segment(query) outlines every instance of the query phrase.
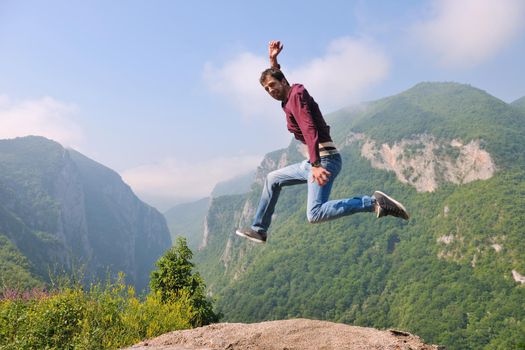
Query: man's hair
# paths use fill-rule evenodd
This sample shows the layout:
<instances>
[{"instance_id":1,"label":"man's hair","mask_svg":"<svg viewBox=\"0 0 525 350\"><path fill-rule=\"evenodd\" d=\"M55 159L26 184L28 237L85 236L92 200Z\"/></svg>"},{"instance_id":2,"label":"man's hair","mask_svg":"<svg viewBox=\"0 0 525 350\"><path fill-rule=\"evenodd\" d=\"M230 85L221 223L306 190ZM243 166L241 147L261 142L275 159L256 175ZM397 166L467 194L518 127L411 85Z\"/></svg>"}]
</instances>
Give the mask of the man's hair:
<instances>
[{"instance_id":1,"label":"man's hair","mask_svg":"<svg viewBox=\"0 0 525 350\"><path fill-rule=\"evenodd\" d=\"M281 82L284 80L289 86L289 84L287 80L281 70L276 68L268 68L261 73L260 80L260 84L263 85L268 76L270 76L276 79Z\"/></svg>"}]
</instances>

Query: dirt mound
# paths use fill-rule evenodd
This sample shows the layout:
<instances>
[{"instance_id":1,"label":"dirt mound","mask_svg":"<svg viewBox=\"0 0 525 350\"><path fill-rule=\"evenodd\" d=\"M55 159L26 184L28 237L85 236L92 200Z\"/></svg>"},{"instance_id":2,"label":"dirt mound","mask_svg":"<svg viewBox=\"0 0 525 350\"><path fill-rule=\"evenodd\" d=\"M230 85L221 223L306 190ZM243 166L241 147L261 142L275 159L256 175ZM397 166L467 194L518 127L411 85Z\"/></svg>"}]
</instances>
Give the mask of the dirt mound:
<instances>
[{"instance_id":1,"label":"dirt mound","mask_svg":"<svg viewBox=\"0 0 525 350\"><path fill-rule=\"evenodd\" d=\"M405 332L393 330L382 331L371 328L358 327L323 321L303 319L292 319L294 320L272 321L253 324L231 323L220 323L189 330L171 332L128 348L125 350L288 350L344 350L436 350L445 348L434 345L425 345L419 337Z\"/></svg>"}]
</instances>

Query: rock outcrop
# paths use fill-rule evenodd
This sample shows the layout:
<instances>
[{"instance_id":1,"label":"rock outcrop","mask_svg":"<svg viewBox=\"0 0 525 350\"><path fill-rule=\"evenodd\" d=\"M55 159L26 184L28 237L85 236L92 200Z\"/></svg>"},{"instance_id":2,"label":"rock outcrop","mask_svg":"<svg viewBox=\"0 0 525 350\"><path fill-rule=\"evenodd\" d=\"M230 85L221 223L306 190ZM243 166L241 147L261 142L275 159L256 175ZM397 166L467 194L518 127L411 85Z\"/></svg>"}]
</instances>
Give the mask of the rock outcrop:
<instances>
[{"instance_id":1,"label":"rock outcrop","mask_svg":"<svg viewBox=\"0 0 525 350\"><path fill-rule=\"evenodd\" d=\"M168 333L154 339L147 340L125 350L310 350L436 350L445 348L435 345L427 345L419 337L403 331L393 330L379 330L371 328L358 327L324 321L301 319L294 319L290 320L272 321L252 324L232 323L215 324L199 328Z\"/></svg>"}]
</instances>

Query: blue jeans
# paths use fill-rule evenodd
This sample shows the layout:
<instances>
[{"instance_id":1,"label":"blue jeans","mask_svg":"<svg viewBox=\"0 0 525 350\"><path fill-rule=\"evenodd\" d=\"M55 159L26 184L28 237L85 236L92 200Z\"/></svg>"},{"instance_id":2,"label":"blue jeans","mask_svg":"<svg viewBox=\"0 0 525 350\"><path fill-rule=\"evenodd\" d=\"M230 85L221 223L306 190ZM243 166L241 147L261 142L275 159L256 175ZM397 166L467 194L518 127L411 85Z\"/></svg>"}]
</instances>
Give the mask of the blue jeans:
<instances>
[{"instance_id":1,"label":"blue jeans","mask_svg":"<svg viewBox=\"0 0 525 350\"><path fill-rule=\"evenodd\" d=\"M324 186L320 186L317 182L312 182L311 164L306 160L300 163L295 164L270 172L267 176L254 220L252 224L252 229L259 232L267 232L270 225L272 216L282 187L307 183L308 185L307 218L310 223L315 223L329 220L353 214L359 212L372 212L374 209L374 198L367 196L355 197L346 199L334 200L329 201L329 197L334 181L341 169L342 165L342 160L339 154L330 155L321 158L321 166L329 171L331 175L328 182Z\"/></svg>"}]
</instances>

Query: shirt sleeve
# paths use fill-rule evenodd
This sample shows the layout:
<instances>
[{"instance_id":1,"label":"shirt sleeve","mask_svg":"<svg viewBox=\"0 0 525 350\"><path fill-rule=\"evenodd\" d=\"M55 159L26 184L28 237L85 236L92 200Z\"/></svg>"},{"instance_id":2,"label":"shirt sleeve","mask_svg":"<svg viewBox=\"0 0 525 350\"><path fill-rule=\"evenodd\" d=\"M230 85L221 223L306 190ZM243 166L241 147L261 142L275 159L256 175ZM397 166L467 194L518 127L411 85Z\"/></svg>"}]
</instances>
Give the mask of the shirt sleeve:
<instances>
[{"instance_id":1,"label":"shirt sleeve","mask_svg":"<svg viewBox=\"0 0 525 350\"><path fill-rule=\"evenodd\" d=\"M291 111L302 133L308 149L310 163L314 163L320 159L319 152L319 140L318 131L313 118L310 107L310 102L311 98L307 91L303 89L304 90L299 91L292 96L292 106Z\"/></svg>"}]
</instances>

